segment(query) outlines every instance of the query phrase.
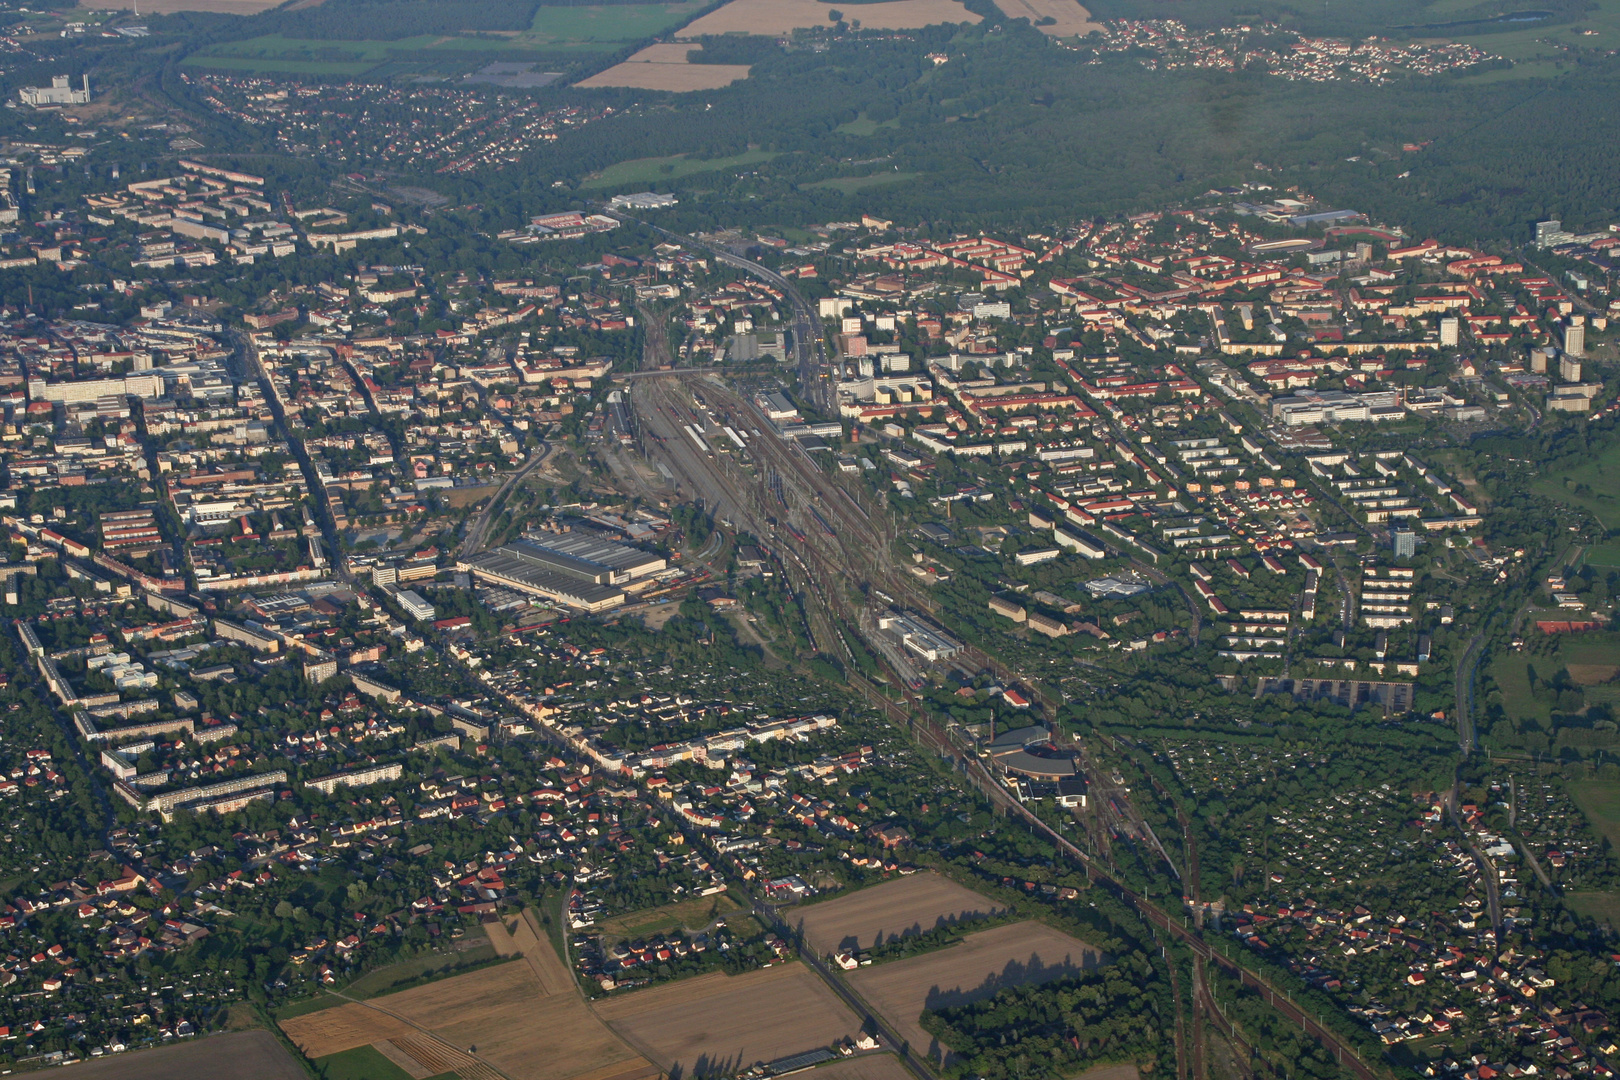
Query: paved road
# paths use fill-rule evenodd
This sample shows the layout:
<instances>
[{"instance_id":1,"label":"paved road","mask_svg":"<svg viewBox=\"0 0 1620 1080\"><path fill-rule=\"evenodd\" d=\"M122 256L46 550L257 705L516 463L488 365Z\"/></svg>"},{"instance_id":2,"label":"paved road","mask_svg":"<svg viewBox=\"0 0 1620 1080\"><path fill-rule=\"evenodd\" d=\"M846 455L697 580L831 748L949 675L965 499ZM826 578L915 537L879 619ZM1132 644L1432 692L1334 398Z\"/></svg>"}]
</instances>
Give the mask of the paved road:
<instances>
[{"instance_id":1,"label":"paved road","mask_svg":"<svg viewBox=\"0 0 1620 1080\"><path fill-rule=\"evenodd\" d=\"M488 528L493 521L500 506L513 488L520 483L529 473L543 462L550 450L549 445L542 443L531 452L528 459L518 471L510 475L467 531L460 552L461 558L467 558L480 552L487 537Z\"/></svg>"}]
</instances>

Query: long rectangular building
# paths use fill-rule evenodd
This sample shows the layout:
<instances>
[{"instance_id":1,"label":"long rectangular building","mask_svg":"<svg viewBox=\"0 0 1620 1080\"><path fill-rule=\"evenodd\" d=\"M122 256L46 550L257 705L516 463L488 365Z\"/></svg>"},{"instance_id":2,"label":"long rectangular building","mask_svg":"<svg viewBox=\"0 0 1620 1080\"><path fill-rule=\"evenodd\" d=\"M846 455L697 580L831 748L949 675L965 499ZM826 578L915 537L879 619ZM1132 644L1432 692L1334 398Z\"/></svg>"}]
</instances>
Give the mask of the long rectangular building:
<instances>
[{"instance_id":1,"label":"long rectangular building","mask_svg":"<svg viewBox=\"0 0 1620 1080\"><path fill-rule=\"evenodd\" d=\"M557 557L549 557L539 549L520 542L457 561L457 569L471 574L478 579L506 586L522 592L592 612L605 610L622 605L626 598L623 590L595 580L595 574L569 573L568 564Z\"/></svg>"}]
</instances>

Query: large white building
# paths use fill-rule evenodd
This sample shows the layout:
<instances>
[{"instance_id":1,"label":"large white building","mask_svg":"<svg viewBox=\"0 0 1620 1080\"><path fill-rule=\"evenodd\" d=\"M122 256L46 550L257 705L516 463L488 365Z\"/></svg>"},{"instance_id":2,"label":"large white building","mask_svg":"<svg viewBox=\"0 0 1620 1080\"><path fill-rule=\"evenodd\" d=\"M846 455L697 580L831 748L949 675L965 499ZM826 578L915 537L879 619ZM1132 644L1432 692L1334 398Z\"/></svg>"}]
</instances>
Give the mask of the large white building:
<instances>
[{"instance_id":1,"label":"large white building","mask_svg":"<svg viewBox=\"0 0 1620 1080\"><path fill-rule=\"evenodd\" d=\"M90 94L88 75L84 75L82 89L72 89L68 75L53 76L51 87L23 87L19 89L19 97L22 102L33 107L89 104Z\"/></svg>"}]
</instances>

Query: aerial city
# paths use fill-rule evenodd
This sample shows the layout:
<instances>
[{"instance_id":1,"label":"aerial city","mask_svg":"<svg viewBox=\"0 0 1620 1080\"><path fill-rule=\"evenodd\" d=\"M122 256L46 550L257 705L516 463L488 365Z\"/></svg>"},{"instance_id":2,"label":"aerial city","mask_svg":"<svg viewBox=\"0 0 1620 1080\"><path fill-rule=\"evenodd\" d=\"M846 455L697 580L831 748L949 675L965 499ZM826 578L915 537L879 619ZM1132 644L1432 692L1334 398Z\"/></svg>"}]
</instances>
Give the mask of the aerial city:
<instances>
[{"instance_id":1,"label":"aerial city","mask_svg":"<svg viewBox=\"0 0 1620 1080\"><path fill-rule=\"evenodd\" d=\"M92 1080L1603 1080L1620 1068L1620 0L1084 0L0 0L0 1076L64 1068Z\"/></svg>"}]
</instances>

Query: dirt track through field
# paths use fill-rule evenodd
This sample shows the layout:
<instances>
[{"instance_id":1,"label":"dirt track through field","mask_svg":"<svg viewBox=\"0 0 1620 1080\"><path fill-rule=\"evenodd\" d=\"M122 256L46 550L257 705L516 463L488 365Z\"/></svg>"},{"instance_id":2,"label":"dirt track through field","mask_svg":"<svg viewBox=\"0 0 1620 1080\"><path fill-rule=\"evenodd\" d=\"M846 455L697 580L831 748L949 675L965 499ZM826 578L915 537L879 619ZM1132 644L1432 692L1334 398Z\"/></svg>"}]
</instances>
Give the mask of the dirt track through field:
<instances>
[{"instance_id":1,"label":"dirt track through field","mask_svg":"<svg viewBox=\"0 0 1620 1080\"><path fill-rule=\"evenodd\" d=\"M841 950L870 948L873 944L934 929L960 921L995 914L1005 907L939 874L928 872L904 877L784 914L790 924L799 925L816 954L824 956Z\"/></svg>"},{"instance_id":2,"label":"dirt track through field","mask_svg":"<svg viewBox=\"0 0 1620 1080\"><path fill-rule=\"evenodd\" d=\"M627 1041L666 1070L692 1076L732 1075L756 1063L815 1049L860 1032L861 1022L805 965L797 962L732 976L717 972L611 998L594 1006L596 1014Z\"/></svg>"},{"instance_id":3,"label":"dirt track through field","mask_svg":"<svg viewBox=\"0 0 1620 1080\"><path fill-rule=\"evenodd\" d=\"M858 969L849 976L850 985L894 1026L896 1033L916 1050L938 1060L943 1047L919 1025L920 1014L926 1009L955 1006L987 998L1004 989L1072 977L1103 962L1102 955L1086 943L1037 921L1008 924L966 936L961 943L908 959Z\"/></svg>"},{"instance_id":4,"label":"dirt track through field","mask_svg":"<svg viewBox=\"0 0 1620 1080\"><path fill-rule=\"evenodd\" d=\"M549 995L575 991L574 980L558 955L548 936L544 934L533 911L526 909L509 932L503 920L491 917L482 924L498 957L521 956L530 968L545 995Z\"/></svg>"}]
</instances>

